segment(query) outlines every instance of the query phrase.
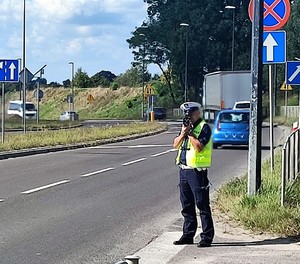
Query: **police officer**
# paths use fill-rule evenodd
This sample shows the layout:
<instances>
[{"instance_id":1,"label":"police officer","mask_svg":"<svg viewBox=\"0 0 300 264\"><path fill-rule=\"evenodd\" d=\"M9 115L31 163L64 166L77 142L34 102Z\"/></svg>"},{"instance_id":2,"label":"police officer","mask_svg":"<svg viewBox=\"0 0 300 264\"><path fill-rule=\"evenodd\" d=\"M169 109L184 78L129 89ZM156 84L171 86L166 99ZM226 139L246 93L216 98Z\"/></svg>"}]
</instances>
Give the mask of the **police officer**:
<instances>
[{"instance_id":1,"label":"police officer","mask_svg":"<svg viewBox=\"0 0 300 264\"><path fill-rule=\"evenodd\" d=\"M214 237L214 228L209 199L209 188L210 184L207 176L208 172L207 170L211 165L212 149L211 130L209 126L201 117L200 109L201 105L195 102L186 102L179 107L184 111L185 115L184 121L179 135L174 140L173 145L178 151L176 162L180 169L179 173L180 179L179 185L180 191L180 198L182 206L182 214L184 218L183 231L182 237L178 240L172 243L176 245L193 244L193 239L196 233L197 227L196 205L199 210L202 227L202 231L200 235L201 241L196 245L199 247L210 247Z\"/></svg>"}]
</instances>

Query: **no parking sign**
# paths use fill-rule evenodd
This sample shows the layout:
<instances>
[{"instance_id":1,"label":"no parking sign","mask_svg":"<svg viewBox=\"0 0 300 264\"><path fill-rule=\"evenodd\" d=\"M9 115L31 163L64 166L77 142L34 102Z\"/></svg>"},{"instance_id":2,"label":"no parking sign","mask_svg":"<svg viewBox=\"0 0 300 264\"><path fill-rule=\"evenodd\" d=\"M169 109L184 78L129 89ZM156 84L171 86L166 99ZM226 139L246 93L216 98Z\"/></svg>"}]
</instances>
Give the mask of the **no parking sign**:
<instances>
[{"instance_id":1,"label":"no parking sign","mask_svg":"<svg viewBox=\"0 0 300 264\"><path fill-rule=\"evenodd\" d=\"M272 31L280 29L281 27L285 25L289 18L290 14L290 1L288 0L264 0L263 7L263 21L264 31ZM251 21L253 21L253 0L251 0L249 4L248 10L249 16Z\"/></svg>"}]
</instances>

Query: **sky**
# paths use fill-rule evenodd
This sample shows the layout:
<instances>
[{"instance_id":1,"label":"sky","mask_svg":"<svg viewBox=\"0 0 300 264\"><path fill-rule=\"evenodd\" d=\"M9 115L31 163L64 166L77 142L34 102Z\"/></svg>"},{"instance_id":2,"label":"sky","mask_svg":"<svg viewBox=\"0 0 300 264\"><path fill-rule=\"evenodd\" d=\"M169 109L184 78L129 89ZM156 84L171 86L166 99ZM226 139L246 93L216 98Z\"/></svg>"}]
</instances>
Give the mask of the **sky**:
<instances>
[{"instance_id":1,"label":"sky","mask_svg":"<svg viewBox=\"0 0 300 264\"><path fill-rule=\"evenodd\" d=\"M35 73L46 64L43 77L49 82L62 82L72 77L72 65L68 63L73 61L75 73L81 67L90 77L102 70L106 70L118 75L131 68L131 63L134 57L125 39L131 38L131 34L147 17L147 4L142 0L25 0L25 11L26 39L25 66L31 73ZM0 59L16 59L23 58L23 4L23 0L1 0L0 9Z\"/></svg>"}]
</instances>

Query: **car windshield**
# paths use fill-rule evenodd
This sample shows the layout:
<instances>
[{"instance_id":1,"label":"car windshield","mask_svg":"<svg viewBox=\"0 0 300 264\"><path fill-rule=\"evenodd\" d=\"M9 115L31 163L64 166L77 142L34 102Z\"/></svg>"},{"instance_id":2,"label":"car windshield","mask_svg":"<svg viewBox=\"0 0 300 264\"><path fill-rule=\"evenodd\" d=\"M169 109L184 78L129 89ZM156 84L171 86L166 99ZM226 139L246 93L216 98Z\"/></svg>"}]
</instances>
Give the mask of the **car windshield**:
<instances>
[{"instance_id":1,"label":"car windshield","mask_svg":"<svg viewBox=\"0 0 300 264\"><path fill-rule=\"evenodd\" d=\"M35 107L34 104L26 103L26 110L29 111L35 111Z\"/></svg>"},{"instance_id":2,"label":"car windshield","mask_svg":"<svg viewBox=\"0 0 300 264\"><path fill-rule=\"evenodd\" d=\"M154 111L159 112L164 112L164 108L161 108L157 107L153 109Z\"/></svg>"},{"instance_id":3,"label":"car windshield","mask_svg":"<svg viewBox=\"0 0 300 264\"><path fill-rule=\"evenodd\" d=\"M250 103L240 103L236 104L235 108L242 109L250 108Z\"/></svg>"},{"instance_id":4,"label":"car windshield","mask_svg":"<svg viewBox=\"0 0 300 264\"><path fill-rule=\"evenodd\" d=\"M221 123L232 123L237 122L235 123L242 122L249 122L249 113L233 112L231 113L221 113L219 118Z\"/></svg>"}]
</instances>

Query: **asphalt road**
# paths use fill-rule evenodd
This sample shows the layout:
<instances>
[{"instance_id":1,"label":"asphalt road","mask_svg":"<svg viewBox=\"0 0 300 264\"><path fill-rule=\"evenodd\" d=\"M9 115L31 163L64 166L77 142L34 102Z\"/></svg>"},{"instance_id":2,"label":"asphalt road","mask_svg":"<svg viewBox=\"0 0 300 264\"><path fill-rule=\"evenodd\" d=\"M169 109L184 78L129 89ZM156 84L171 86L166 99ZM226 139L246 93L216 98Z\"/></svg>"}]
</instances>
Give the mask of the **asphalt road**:
<instances>
[{"instance_id":1,"label":"asphalt road","mask_svg":"<svg viewBox=\"0 0 300 264\"><path fill-rule=\"evenodd\" d=\"M172 149L171 142L178 132L178 125L172 123L168 132L140 139L90 148L51 153L4 160L0 160L0 206L1 210L0 221L0 264L58 264L115 263L125 256L138 251L164 232L166 226L171 225L180 215L180 208L178 190L178 170L174 163L176 153ZM227 147L213 151L213 166L209 172L213 190L217 189L223 182L246 171L248 152L247 148L235 147ZM264 129L263 136L264 147L263 155L267 154L268 129ZM280 137L280 129L275 128L275 138Z\"/></svg>"}]
</instances>

